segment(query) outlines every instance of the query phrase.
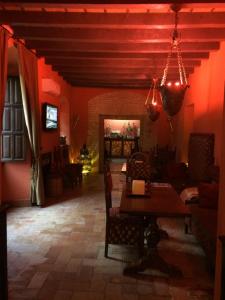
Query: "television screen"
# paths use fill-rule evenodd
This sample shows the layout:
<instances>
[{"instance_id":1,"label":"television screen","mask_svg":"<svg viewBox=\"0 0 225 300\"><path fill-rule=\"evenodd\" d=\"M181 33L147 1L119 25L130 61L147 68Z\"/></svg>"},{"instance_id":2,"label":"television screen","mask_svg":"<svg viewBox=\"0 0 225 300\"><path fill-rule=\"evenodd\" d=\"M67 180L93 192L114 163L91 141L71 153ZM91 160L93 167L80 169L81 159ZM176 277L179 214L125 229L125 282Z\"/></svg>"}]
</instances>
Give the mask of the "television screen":
<instances>
[{"instance_id":1,"label":"television screen","mask_svg":"<svg viewBox=\"0 0 225 300\"><path fill-rule=\"evenodd\" d=\"M58 127L58 108L56 106L45 103L44 106L44 121L43 119L44 125L44 129L57 129Z\"/></svg>"}]
</instances>

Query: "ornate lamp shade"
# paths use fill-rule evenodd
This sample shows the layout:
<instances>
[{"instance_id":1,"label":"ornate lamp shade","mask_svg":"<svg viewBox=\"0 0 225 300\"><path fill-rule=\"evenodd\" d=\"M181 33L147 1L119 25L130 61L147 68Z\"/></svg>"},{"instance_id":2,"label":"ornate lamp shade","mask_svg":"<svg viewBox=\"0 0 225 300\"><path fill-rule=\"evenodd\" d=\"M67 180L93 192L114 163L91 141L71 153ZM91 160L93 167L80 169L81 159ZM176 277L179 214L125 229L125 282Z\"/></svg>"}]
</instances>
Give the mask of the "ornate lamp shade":
<instances>
[{"instance_id":1,"label":"ornate lamp shade","mask_svg":"<svg viewBox=\"0 0 225 300\"><path fill-rule=\"evenodd\" d=\"M151 103L147 109L148 114L150 119L154 122L155 121L159 118L160 114L160 110L156 107L153 105Z\"/></svg>"},{"instance_id":2,"label":"ornate lamp shade","mask_svg":"<svg viewBox=\"0 0 225 300\"><path fill-rule=\"evenodd\" d=\"M161 96L157 87L157 80L155 79L153 79L153 81L151 85L149 90L148 95L145 102L145 106L150 119L154 122L155 121L159 118L162 107L161 106Z\"/></svg>"},{"instance_id":3,"label":"ornate lamp shade","mask_svg":"<svg viewBox=\"0 0 225 300\"><path fill-rule=\"evenodd\" d=\"M181 109L185 94L187 87L189 87L187 80L185 69L182 60L180 46L180 42L178 39L177 25L178 21L178 13L179 7L173 5L173 9L175 13L175 28L173 33L170 51L168 54L167 60L163 75L159 89L162 97L163 108L167 113L170 118L178 113ZM171 60L173 53L176 55L177 59L178 70L179 70L177 81L173 82L167 82L167 77Z\"/></svg>"},{"instance_id":4,"label":"ornate lamp shade","mask_svg":"<svg viewBox=\"0 0 225 300\"><path fill-rule=\"evenodd\" d=\"M167 113L169 117L171 117L177 114L180 110L182 106L185 93L188 86L189 85L180 85L179 82L175 82L175 84L163 85L159 87L162 98L163 108Z\"/></svg>"}]
</instances>

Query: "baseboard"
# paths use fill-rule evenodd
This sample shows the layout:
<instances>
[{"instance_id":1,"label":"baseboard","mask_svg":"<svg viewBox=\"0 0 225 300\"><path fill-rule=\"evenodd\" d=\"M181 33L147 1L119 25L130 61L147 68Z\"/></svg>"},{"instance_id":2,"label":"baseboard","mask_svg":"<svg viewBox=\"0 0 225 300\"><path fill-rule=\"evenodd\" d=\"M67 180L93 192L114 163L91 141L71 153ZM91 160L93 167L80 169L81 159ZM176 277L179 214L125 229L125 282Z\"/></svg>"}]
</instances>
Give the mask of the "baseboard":
<instances>
[{"instance_id":1,"label":"baseboard","mask_svg":"<svg viewBox=\"0 0 225 300\"><path fill-rule=\"evenodd\" d=\"M31 205L30 199L23 199L25 200L10 201L4 203L8 205L10 206L8 207L30 207Z\"/></svg>"}]
</instances>

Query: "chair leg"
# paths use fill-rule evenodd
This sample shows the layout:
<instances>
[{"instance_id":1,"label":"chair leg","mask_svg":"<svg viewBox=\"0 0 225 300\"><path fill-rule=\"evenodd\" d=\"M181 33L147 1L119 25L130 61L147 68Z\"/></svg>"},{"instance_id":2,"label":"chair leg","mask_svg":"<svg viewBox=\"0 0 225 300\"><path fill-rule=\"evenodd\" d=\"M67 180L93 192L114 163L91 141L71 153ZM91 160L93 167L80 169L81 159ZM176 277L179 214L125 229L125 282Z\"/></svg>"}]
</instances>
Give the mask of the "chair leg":
<instances>
[{"instance_id":1,"label":"chair leg","mask_svg":"<svg viewBox=\"0 0 225 300\"><path fill-rule=\"evenodd\" d=\"M143 255L143 251L144 253L143 248L144 250L143 246L144 245L138 245L138 255L140 259Z\"/></svg>"},{"instance_id":2,"label":"chair leg","mask_svg":"<svg viewBox=\"0 0 225 300\"><path fill-rule=\"evenodd\" d=\"M109 243L105 242L105 256L107 259L108 255L108 244Z\"/></svg>"},{"instance_id":3,"label":"chair leg","mask_svg":"<svg viewBox=\"0 0 225 300\"><path fill-rule=\"evenodd\" d=\"M138 254L140 258L144 255L144 240L145 242L144 233L144 229L145 228L141 227L141 233L138 246Z\"/></svg>"},{"instance_id":4,"label":"chair leg","mask_svg":"<svg viewBox=\"0 0 225 300\"><path fill-rule=\"evenodd\" d=\"M185 234L192 233L192 218L190 217L186 217L185 220Z\"/></svg>"},{"instance_id":5,"label":"chair leg","mask_svg":"<svg viewBox=\"0 0 225 300\"><path fill-rule=\"evenodd\" d=\"M106 220L106 225L105 240L105 256L107 259L108 255L108 247L109 243L108 240L109 242L108 236L109 238L109 225L107 221Z\"/></svg>"}]
</instances>

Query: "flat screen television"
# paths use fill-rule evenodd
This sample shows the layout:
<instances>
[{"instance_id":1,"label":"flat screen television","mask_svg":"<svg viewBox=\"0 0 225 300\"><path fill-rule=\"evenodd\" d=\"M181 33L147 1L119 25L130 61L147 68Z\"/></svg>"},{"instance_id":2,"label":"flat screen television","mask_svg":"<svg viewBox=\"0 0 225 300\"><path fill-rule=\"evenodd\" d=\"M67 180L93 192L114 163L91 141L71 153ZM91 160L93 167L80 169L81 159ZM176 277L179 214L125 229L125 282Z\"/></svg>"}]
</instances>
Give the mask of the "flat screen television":
<instances>
[{"instance_id":1,"label":"flat screen television","mask_svg":"<svg viewBox=\"0 0 225 300\"><path fill-rule=\"evenodd\" d=\"M58 107L54 105L46 103L44 103L43 106L43 116L43 129L46 130L53 130L58 128Z\"/></svg>"}]
</instances>

